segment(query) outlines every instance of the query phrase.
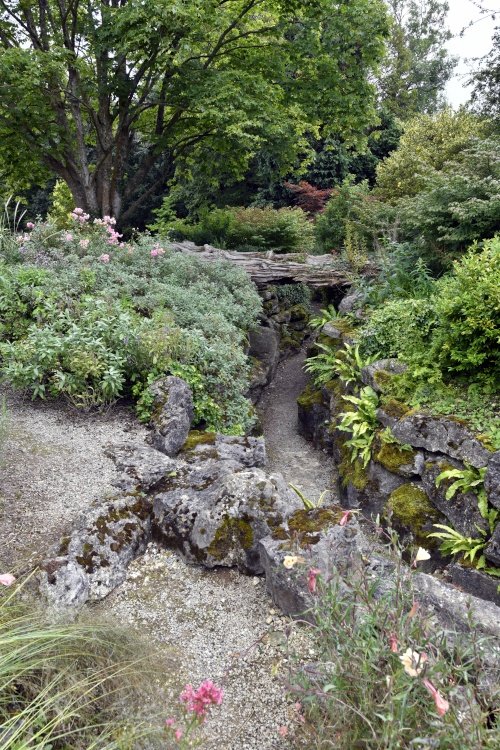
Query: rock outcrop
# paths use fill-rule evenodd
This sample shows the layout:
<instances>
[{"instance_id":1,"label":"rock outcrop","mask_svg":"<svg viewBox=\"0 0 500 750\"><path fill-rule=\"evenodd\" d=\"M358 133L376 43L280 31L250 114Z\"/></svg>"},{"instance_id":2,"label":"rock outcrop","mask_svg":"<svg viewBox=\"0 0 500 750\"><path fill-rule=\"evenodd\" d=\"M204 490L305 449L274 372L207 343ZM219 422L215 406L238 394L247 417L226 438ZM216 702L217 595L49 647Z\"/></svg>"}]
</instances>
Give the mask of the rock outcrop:
<instances>
[{"instance_id":1,"label":"rock outcrop","mask_svg":"<svg viewBox=\"0 0 500 750\"><path fill-rule=\"evenodd\" d=\"M190 429L193 417L193 400L190 388L182 379L174 376L169 376L155 382L149 387L154 399L153 407L151 443L155 448L169 456L175 456L182 447L186 440Z\"/></svg>"}]
</instances>

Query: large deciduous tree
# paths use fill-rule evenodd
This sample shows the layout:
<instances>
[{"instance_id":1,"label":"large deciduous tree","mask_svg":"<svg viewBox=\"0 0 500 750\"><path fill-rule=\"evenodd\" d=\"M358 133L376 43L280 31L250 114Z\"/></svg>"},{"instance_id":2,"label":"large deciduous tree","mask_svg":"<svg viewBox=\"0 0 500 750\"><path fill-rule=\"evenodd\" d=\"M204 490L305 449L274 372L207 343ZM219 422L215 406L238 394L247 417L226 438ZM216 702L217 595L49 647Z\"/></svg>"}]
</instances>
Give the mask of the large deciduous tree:
<instances>
[{"instance_id":1,"label":"large deciduous tree","mask_svg":"<svg viewBox=\"0 0 500 750\"><path fill-rule=\"evenodd\" d=\"M416 114L433 114L444 104L443 95L444 87L451 76L457 60L450 56L446 48L446 42L452 37L445 20L450 6L446 0L387 0L391 15L391 31L386 61L378 81L382 100L387 109L402 120L407 119Z\"/></svg>"},{"instance_id":2,"label":"large deciduous tree","mask_svg":"<svg viewBox=\"0 0 500 750\"><path fill-rule=\"evenodd\" d=\"M0 0L0 159L6 180L15 175L18 183L29 184L44 174L55 175L67 183L77 204L91 214L112 214L123 223L132 222L155 193L162 190L180 164L241 175L252 157L263 144L270 143L282 159L291 163L305 143L304 136L324 123L354 142L374 119L374 94L369 78L382 55L387 16L381 0L91 0Z\"/></svg>"},{"instance_id":3,"label":"large deciduous tree","mask_svg":"<svg viewBox=\"0 0 500 750\"><path fill-rule=\"evenodd\" d=\"M473 107L481 114L494 119L500 122L500 27L496 27L493 37L493 43L492 48L486 56L481 59L481 64L479 68L473 75L470 81L473 85L471 100Z\"/></svg>"}]
</instances>

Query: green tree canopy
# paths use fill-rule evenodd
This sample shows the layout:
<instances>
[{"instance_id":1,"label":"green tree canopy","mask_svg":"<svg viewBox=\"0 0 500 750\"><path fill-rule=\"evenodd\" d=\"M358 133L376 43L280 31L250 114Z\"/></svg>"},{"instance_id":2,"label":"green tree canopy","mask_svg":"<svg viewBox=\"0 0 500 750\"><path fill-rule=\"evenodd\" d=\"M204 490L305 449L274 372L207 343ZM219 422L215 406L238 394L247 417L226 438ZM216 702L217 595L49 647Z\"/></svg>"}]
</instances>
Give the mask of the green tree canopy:
<instances>
[{"instance_id":1,"label":"green tree canopy","mask_svg":"<svg viewBox=\"0 0 500 750\"><path fill-rule=\"evenodd\" d=\"M306 145L305 135L324 124L354 144L374 119L374 89L368 80L382 56L387 21L383 0L125 0L0 0L0 160L5 180L25 186L46 175L57 176L68 184L76 204L92 214L112 214L126 224L134 220L153 195L160 192L180 167L189 171L190 165L231 175L243 175L252 157L264 143L270 143L280 161L291 164Z\"/></svg>"},{"instance_id":2,"label":"green tree canopy","mask_svg":"<svg viewBox=\"0 0 500 750\"><path fill-rule=\"evenodd\" d=\"M378 81L381 97L385 107L396 116L403 120L420 113L434 113L444 104L443 93L445 85L451 76L457 60L449 55L444 44L452 37L445 21L449 8L447 0L387 0L391 15L391 30L386 60Z\"/></svg>"}]
</instances>

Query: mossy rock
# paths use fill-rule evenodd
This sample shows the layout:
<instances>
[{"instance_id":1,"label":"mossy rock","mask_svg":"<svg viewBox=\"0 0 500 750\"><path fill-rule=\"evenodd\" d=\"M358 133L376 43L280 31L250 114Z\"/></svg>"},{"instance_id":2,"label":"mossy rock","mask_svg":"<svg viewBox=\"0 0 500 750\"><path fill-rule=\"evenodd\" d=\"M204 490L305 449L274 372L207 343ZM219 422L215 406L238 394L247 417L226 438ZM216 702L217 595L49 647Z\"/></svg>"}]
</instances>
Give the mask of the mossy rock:
<instances>
[{"instance_id":1,"label":"mossy rock","mask_svg":"<svg viewBox=\"0 0 500 750\"><path fill-rule=\"evenodd\" d=\"M410 412L410 407L406 404L396 399L392 398L393 399L386 399L382 401L382 409L387 415L396 419L401 419Z\"/></svg>"},{"instance_id":2,"label":"mossy rock","mask_svg":"<svg viewBox=\"0 0 500 750\"><path fill-rule=\"evenodd\" d=\"M196 430L190 430L188 437L182 448L182 451L191 451L195 449L198 445L214 445L216 438L216 433Z\"/></svg>"},{"instance_id":3,"label":"mossy rock","mask_svg":"<svg viewBox=\"0 0 500 750\"><path fill-rule=\"evenodd\" d=\"M338 507L330 507L328 508L316 508L311 510L303 509L298 510L293 513L288 520L289 538L295 538L301 546L313 545L319 543L321 532L332 526L338 524L344 511ZM279 538L278 534L275 538Z\"/></svg>"},{"instance_id":4,"label":"mossy rock","mask_svg":"<svg viewBox=\"0 0 500 750\"><path fill-rule=\"evenodd\" d=\"M351 459L351 454L348 448L339 439L339 447L341 459L338 468L339 475L341 479L343 487L347 487L350 483L356 489L360 491L365 490L369 482L368 473L368 468L363 467L362 463L358 458L353 462Z\"/></svg>"},{"instance_id":5,"label":"mossy rock","mask_svg":"<svg viewBox=\"0 0 500 750\"><path fill-rule=\"evenodd\" d=\"M383 466L389 471L396 473L403 466L408 466L413 463L416 455L416 451L412 449L405 449L400 445L392 443L386 443L382 442L379 450L375 455L375 460Z\"/></svg>"},{"instance_id":6,"label":"mossy rock","mask_svg":"<svg viewBox=\"0 0 500 750\"><path fill-rule=\"evenodd\" d=\"M309 318L309 310L305 305L301 304L296 304L290 308L291 321L296 321L303 320L307 321Z\"/></svg>"},{"instance_id":7,"label":"mossy rock","mask_svg":"<svg viewBox=\"0 0 500 750\"><path fill-rule=\"evenodd\" d=\"M304 390L301 395L297 398L297 402L298 406L305 410L310 410L314 405L323 404L323 397L321 389L315 389L313 385L309 383Z\"/></svg>"},{"instance_id":8,"label":"mossy rock","mask_svg":"<svg viewBox=\"0 0 500 750\"><path fill-rule=\"evenodd\" d=\"M223 560L238 544L246 551L250 550L254 542L254 535L250 521L246 518L234 518L226 515L216 532L212 541L207 549L207 553L212 556L215 560Z\"/></svg>"},{"instance_id":9,"label":"mossy rock","mask_svg":"<svg viewBox=\"0 0 500 750\"><path fill-rule=\"evenodd\" d=\"M391 511L396 521L402 526L412 531L417 539L426 536L424 532L424 526L437 522L440 516L437 510L432 504L424 490L412 483L408 483L402 485L393 491L389 497L386 507Z\"/></svg>"}]
</instances>

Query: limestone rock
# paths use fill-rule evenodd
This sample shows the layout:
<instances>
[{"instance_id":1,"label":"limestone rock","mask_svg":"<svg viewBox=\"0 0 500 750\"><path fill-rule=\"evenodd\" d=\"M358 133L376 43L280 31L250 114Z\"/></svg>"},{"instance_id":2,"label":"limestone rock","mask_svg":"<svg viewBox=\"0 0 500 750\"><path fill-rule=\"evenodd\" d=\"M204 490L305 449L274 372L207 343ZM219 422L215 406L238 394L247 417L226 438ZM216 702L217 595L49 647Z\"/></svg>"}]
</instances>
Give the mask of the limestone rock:
<instances>
[{"instance_id":1,"label":"limestone rock","mask_svg":"<svg viewBox=\"0 0 500 750\"><path fill-rule=\"evenodd\" d=\"M359 292L355 292L345 296L340 302L338 308L339 314L344 315L354 312L361 304L364 297L363 293Z\"/></svg>"},{"instance_id":2,"label":"limestone rock","mask_svg":"<svg viewBox=\"0 0 500 750\"><path fill-rule=\"evenodd\" d=\"M467 567L457 564L452 564L449 568L453 583L464 591L482 599L492 602L500 606L500 594L498 591L498 579L474 568Z\"/></svg>"},{"instance_id":3,"label":"limestone rock","mask_svg":"<svg viewBox=\"0 0 500 750\"><path fill-rule=\"evenodd\" d=\"M267 476L261 469L255 468L237 472L226 473L223 466L211 463L212 474L202 481L199 464L193 465L192 470L171 478L169 489L154 496L153 514L155 528L165 542L180 549L189 560L202 563L209 568L220 566L236 566L243 572L258 574L262 572L258 546L261 539L269 535L278 527L286 524L288 518L301 504L299 498L290 491L280 474Z\"/></svg>"},{"instance_id":4,"label":"limestone rock","mask_svg":"<svg viewBox=\"0 0 500 750\"><path fill-rule=\"evenodd\" d=\"M500 509L500 451L493 453L490 457L485 478L485 487L489 502L498 509Z\"/></svg>"},{"instance_id":5,"label":"limestone rock","mask_svg":"<svg viewBox=\"0 0 500 750\"><path fill-rule=\"evenodd\" d=\"M430 452L445 454L462 461L466 461L474 467L479 468L486 466L491 454L481 443L468 428L458 421L445 417L437 417L421 414L412 414L405 416L392 427L393 435L402 443L417 447L423 448Z\"/></svg>"},{"instance_id":6,"label":"limestone rock","mask_svg":"<svg viewBox=\"0 0 500 750\"><path fill-rule=\"evenodd\" d=\"M143 552L151 536L151 507L146 499L137 495L117 497L91 508L84 514L70 536L62 540L54 556L43 563L41 577L41 589L53 610L82 606L87 600L94 601L102 599L125 580L127 567L132 560Z\"/></svg>"},{"instance_id":7,"label":"limestone rock","mask_svg":"<svg viewBox=\"0 0 500 750\"><path fill-rule=\"evenodd\" d=\"M193 417L193 400L190 388L182 379L174 376L168 376L151 384L150 389L154 397L153 414L152 422L153 430L150 441L155 448L169 456L176 455L182 447L189 433Z\"/></svg>"},{"instance_id":8,"label":"limestone rock","mask_svg":"<svg viewBox=\"0 0 500 750\"><path fill-rule=\"evenodd\" d=\"M191 433L183 448L179 458L191 464L209 460L224 463L226 473L232 470L236 471L245 468L264 467L266 462L265 440L261 437L245 436L244 437L223 435L215 433L199 433Z\"/></svg>"},{"instance_id":9,"label":"limestone rock","mask_svg":"<svg viewBox=\"0 0 500 750\"><path fill-rule=\"evenodd\" d=\"M289 570L284 564L285 556L295 555L288 542L269 537L262 540L260 546L261 561L266 577L266 587L274 602L286 614L296 616L301 615L312 605L312 598L308 592L307 581L308 571L312 568L320 569L323 579L327 580L337 571L343 579L346 587L358 577L365 564L363 558L370 553L371 545L355 519L351 519L346 526L340 526L337 522L319 532L319 540L314 544L309 546L306 553L297 556L304 558Z\"/></svg>"},{"instance_id":10,"label":"limestone rock","mask_svg":"<svg viewBox=\"0 0 500 750\"><path fill-rule=\"evenodd\" d=\"M376 361L362 368L361 373L361 379L364 384L372 387L378 393L384 392L385 387L394 375L401 374L407 370L407 366L396 359L389 358Z\"/></svg>"},{"instance_id":11,"label":"limestone rock","mask_svg":"<svg viewBox=\"0 0 500 750\"><path fill-rule=\"evenodd\" d=\"M123 444L108 449L105 454L113 459L120 473L119 477L113 484L122 491L131 492L140 490L148 491L155 487L161 480L171 472L176 470L176 460L147 445L139 445Z\"/></svg>"}]
</instances>

